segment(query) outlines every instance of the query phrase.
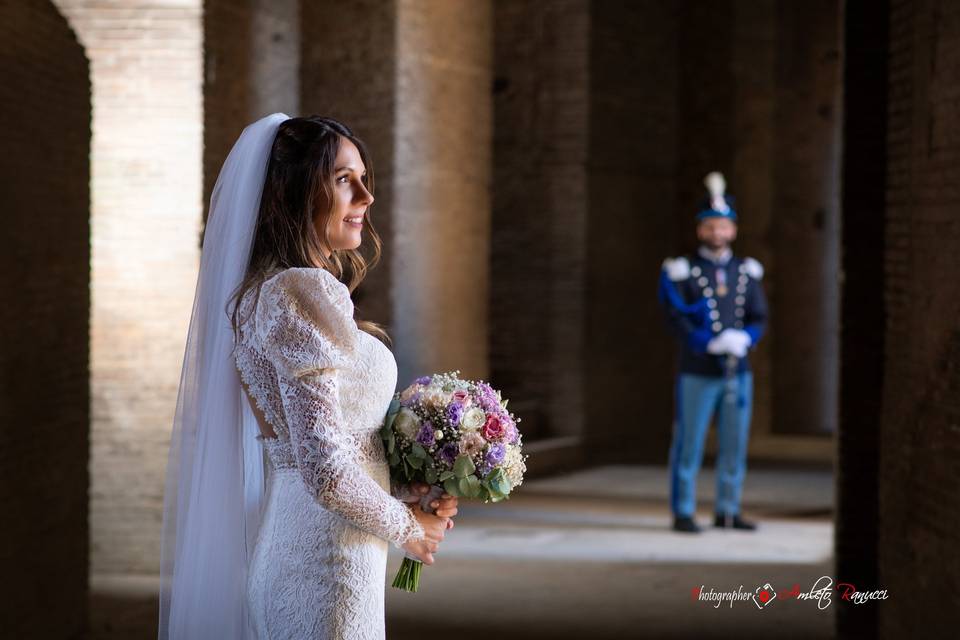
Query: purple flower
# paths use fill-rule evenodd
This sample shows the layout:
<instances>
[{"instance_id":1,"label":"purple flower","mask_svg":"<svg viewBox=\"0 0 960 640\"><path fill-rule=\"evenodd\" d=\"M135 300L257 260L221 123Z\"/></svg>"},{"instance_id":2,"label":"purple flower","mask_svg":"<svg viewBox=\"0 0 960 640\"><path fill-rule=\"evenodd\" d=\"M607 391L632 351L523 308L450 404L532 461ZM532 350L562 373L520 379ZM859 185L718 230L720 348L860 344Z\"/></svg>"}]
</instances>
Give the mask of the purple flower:
<instances>
[{"instance_id":1,"label":"purple flower","mask_svg":"<svg viewBox=\"0 0 960 640\"><path fill-rule=\"evenodd\" d=\"M501 407L495 391L490 386L485 383L479 383L477 386L478 403L485 412L490 413L499 411Z\"/></svg>"},{"instance_id":2,"label":"purple flower","mask_svg":"<svg viewBox=\"0 0 960 640\"><path fill-rule=\"evenodd\" d=\"M459 425L462 419L464 411L464 406L458 402L454 402L447 407L447 418L451 425L455 426Z\"/></svg>"},{"instance_id":3,"label":"purple flower","mask_svg":"<svg viewBox=\"0 0 960 640\"><path fill-rule=\"evenodd\" d=\"M416 436L416 441L420 444L427 447L432 446L435 442L435 430L431 422L427 421L422 426Z\"/></svg>"},{"instance_id":4,"label":"purple flower","mask_svg":"<svg viewBox=\"0 0 960 640\"><path fill-rule=\"evenodd\" d=\"M505 446L502 444L491 444L488 448L485 455L485 461L491 465L496 465L501 463L505 456Z\"/></svg>"},{"instance_id":5,"label":"purple flower","mask_svg":"<svg viewBox=\"0 0 960 640\"><path fill-rule=\"evenodd\" d=\"M422 395L419 391L404 399L401 400L401 406L408 408L417 404L420 400Z\"/></svg>"},{"instance_id":6,"label":"purple flower","mask_svg":"<svg viewBox=\"0 0 960 640\"><path fill-rule=\"evenodd\" d=\"M416 379L414 383L421 385L429 385L431 381L431 376L423 376Z\"/></svg>"},{"instance_id":7,"label":"purple flower","mask_svg":"<svg viewBox=\"0 0 960 640\"><path fill-rule=\"evenodd\" d=\"M505 441L511 444L515 444L517 441L519 436L519 432L513 419L510 415L504 412L500 414L499 418L505 429L506 436Z\"/></svg>"},{"instance_id":8,"label":"purple flower","mask_svg":"<svg viewBox=\"0 0 960 640\"><path fill-rule=\"evenodd\" d=\"M457 444L452 442L449 442L440 449L440 459L450 465L454 463L459 453L459 448Z\"/></svg>"}]
</instances>

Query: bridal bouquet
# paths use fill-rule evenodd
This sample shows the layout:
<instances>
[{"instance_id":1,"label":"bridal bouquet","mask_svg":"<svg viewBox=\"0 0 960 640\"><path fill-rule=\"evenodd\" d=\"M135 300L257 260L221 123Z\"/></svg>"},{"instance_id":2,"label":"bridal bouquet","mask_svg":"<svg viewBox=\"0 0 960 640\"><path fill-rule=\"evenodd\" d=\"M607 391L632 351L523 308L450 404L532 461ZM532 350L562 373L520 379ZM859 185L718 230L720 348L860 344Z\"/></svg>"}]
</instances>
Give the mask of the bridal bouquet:
<instances>
[{"instance_id":1,"label":"bridal bouquet","mask_svg":"<svg viewBox=\"0 0 960 640\"><path fill-rule=\"evenodd\" d=\"M506 410L508 401L486 383L459 379L459 371L421 377L394 397L380 432L386 448L392 481L399 483L424 482L431 485L431 491L419 501L424 511L430 511L429 504L445 491L452 496L481 499L485 502L496 502L505 499L513 489L521 484L526 469L520 434L516 425L520 420ZM417 591L422 563L406 556L392 585L407 591Z\"/></svg>"}]
</instances>

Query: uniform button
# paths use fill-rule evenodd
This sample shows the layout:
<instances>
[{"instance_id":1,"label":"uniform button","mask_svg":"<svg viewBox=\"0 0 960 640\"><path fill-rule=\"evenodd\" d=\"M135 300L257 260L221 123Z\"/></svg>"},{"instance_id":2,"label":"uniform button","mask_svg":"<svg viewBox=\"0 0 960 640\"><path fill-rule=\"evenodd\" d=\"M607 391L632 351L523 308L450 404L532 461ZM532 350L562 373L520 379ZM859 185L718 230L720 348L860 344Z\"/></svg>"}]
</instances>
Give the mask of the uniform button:
<instances>
[{"instance_id":1,"label":"uniform button","mask_svg":"<svg viewBox=\"0 0 960 640\"><path fill-rule=\"evenodd\" d=\"M742 274L746 272L746 267L745 265L741 263L738 267L738 271Z\"/></svg>"},{"instance_id":2,"label":"uniform button","mask_svg":"<svg viewBox=\"0 0 960 640\"><path fill-rule=\"evenodd\" d=\"M716 308L717 304L716 300L712 298L708 298L707 300L707 304L709 308L714 309L712 308Z\"/></svg>"},{"instance_id":3,"label":"uniform button","mask_svg":"<svg viewBox=\"0 0 960 640\"><path fill-rule=\"evenodd\" d=\"M744 274L739 276L738 281L741 284L745 285L748 283L749 277Z\"/></svg>"},{"instance_id":4,"label":"uniform button","mask_svg":"<svg viewBox=\"0 0 960 640\"><path fill-rule=\"evenodd\" d=\"M710 297L714 294L712 288L708 287L703 290L703 295L706 297Z\"/></svg>"},{"instance_id":5,"label":"uniform button","mask_svg":"<svg viewBox=\"0 0 960 640\"><path fill-rule=\"evenodd\" d=\"M698 280L698 285L702 287L705 287L708 283L708 279L705 277L700 277Z\"/></svg>"},{"instance_id":6,"label":"uniform button","mask_svg":"<svg viewBox=\"0 0 960 640\"><path fill-rule=\"evenodd\" d=\"M713 320L718 320L719 318L719 312L715 310L712 310L709 315L712 321Z\"/></svg>"},{"instance_id":7,"label":"uniform button","mask_svg":"<svg viewBox=\"0 0 960 640\"><path fill-rule=\"evenodd\" d=\"M712 330L715 332L720 332L722 328L722 324L719 322L714 322L712 325Z\"/></svg>"},{"instance_id":8,"label":"uniform button","mask_svg":"<svg viewBox=\"0 0 960 640\"><path fill-rule=\"evenodd\" d=\"M743 325L743 322L739 321L736 321L735 324L735 328L740 329L742 329Z\"/></svg>"},{"instance_id":9,"label":"uniform button","mask_svg":"<svg viewBox=\"0 0 960 640\"><path fill-rule=\"evenodd\" d=\"M700 267L696 266L691 269L691 276L696 277L700 276L701 272L701 271Z\"/></svg>"},{"instance_id":10,"label":"uniform button","mask_svg":"<svg viewBox=\"0 0 960 640\"><path fill-rule=\"evenodd\" d=\"M739 296L736 296L735 301L737 305L741 305L745 304L745 297L741 295L737 295Z\"/></svg>"},{"instance_id":11,"label":"uniform button","mask_svg":"<svg viewBox=\"0 0 960 640\"><path fill-rule=\"evenodd\" d=\"M738 294L744 294L746 291L746 287L743 285L738 285L736 289Z\"/></svg>"},{"instance_id":12,"label":"uniform button","mask_svg":"<svg viewBox=\"0 0 960 640\"><path fill-rule=\"evenodd\" d=\"M745 314L745 310L742 308L735 308L734 312L736 316L742 318Z\"/></svg>"}]
</instances>

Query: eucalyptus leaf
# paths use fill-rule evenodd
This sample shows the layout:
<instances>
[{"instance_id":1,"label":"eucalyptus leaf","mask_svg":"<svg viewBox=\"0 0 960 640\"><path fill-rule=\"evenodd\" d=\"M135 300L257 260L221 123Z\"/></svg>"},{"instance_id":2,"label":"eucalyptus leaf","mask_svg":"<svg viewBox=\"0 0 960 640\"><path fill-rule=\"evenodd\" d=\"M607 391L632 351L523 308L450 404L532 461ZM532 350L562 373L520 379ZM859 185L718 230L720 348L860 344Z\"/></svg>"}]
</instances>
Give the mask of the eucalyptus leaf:
<instances>
[{"instance_id":1,"label":"eucalyptus leaf","mask_svg":"<svg viewBox=\"0 0 960 640\"><path fill-rule=\"evenodd\" d=\"M405 456L405 460L412 468L416 469L420 469L423 465L423 459L416 456L411 453Z\"/></svg>"},{"instance_id":2,"label":"eucalyptus leaf","mask_svg":"<svg viewBox=\"0 0 960 640\"><path fill-rule=\"evenodd\" d=\"M426 460L428 457L428 455L424 448L418 443L413 443L411 449L411 454L422 460Z\"/></svg>"},{"instance_id":3,"label":"eucalyptus leaf","mask_svg":"<svg viewBox=\"0 0 960 640\"><path fill-rule=\"evenodd\" d=\"M461 497L457 481L453 478L448 478L443 484L444 490L449 494L456 497Z\"/></svg>"},{"instance_id":4,"label":"eucalyptus leaf","mask_svg":"<svg viewBox=\"0 0 960 640\"><path fill-rule=\"evenodd\" d=\"M453 470L456 476L461 479L472 473L476 470L475 464L469 456L464 454L458 457L455 462Z\"/></svg>"},{"instance_id":5,"label":"eucalyptus leaf","mask_svg":"<svg viewBox=\"0 0 960 640\"><path fill-rule=\"evenodd\" d=\"M390 409L386 415L384 421L383 427L385 430L392 431L393 424L399 412L399 402L395 400L396 404L396 410L394 410L394 405L392 402Z\"/></svg>"},{"instance_id":6,"label":"eucalyptus leaf","mask_svg":"<svg viewBox=\"0 0 960 640\"><path fill-rule=\"evenodd\" d=\"M476 498L480 496L481 488L481 484L478 478L474 475L470 475L463 479L467 482L468 487L467 496L469 497Z\"/></svg>"},{"instance_id":7,"label":"eucalyptus leaf","mask_svg":"<svg viewBox=\"0 0 960 640\"><path fill-rule=\"evenodd\" d=\"M451 478L457 477L453 471L449 470L444 470L446 471L441 472L439 478L440 481L443 482Z\"/></svg>"},{"instance_id":8,"label":"eucalyptus leaf","mask_svg":"<svg viewBox=\"0 0 960 640\"><path fill-rule=\"evenodd\" d=\"M438 479L438 473L436 469L432 467L426 469L425 476L427 483L431 484L435 484Z\"/></svg>"}]
</instances>

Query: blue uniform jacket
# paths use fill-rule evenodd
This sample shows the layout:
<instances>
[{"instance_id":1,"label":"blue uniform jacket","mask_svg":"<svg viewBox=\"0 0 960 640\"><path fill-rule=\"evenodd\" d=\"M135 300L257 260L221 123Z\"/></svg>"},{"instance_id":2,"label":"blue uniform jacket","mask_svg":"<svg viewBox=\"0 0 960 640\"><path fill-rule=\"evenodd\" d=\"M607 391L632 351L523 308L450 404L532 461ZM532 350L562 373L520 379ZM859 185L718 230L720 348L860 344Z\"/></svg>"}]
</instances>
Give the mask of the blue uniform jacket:
<instances>
[{"instance_id":1,"label":"blue uniform jacket","mask_svg":"<svg viewBox=\"0 0 960 640\"><path fill-rule=\"evenodd\" d=\"M767 304L761 282L763 270L759 262L750 258L742 259L732 256L725 265L719 265L699 255L665 261L660 275L659 298L671 331L681 339L679 373L713 376L724 376L727 372L728 356L706 353L707 343L727 327L745 330L752 338L751 350L756 346L765 330L767 318ZM735 363L737 372L750 371L750 366L747 357ZM724 271L725 283L719 283L717 269Z\"/></svg>"}]
</instances>

